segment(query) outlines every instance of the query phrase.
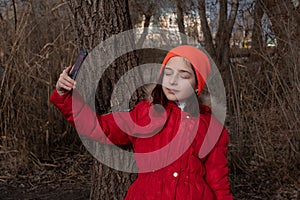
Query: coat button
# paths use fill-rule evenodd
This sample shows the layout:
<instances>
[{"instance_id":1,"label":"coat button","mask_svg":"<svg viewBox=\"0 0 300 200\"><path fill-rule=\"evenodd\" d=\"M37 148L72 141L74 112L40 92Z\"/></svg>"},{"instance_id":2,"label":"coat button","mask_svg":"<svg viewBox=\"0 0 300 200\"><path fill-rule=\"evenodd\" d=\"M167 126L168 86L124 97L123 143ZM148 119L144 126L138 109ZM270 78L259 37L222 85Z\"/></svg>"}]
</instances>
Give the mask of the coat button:
<instances>
[{"instance_id":1,"label":"coat button","mask_svg":"<svg viewBox=\"0 0 300 200\"><path fill-rule=\"evenodd\" d=\"M177 177L178 175L177 171L176 173L175 171L173 174L174 177Z\"/></svg>"},{"instance_id":2,"label":"coat button","mask_svg":"<svg viewBox=\"0 0 300 200\"><path fill-rule=\"evenodd\" d=\"M186 118L189 119L190 117L190 115L187 115Z\"/></svg>"}]
</instances>

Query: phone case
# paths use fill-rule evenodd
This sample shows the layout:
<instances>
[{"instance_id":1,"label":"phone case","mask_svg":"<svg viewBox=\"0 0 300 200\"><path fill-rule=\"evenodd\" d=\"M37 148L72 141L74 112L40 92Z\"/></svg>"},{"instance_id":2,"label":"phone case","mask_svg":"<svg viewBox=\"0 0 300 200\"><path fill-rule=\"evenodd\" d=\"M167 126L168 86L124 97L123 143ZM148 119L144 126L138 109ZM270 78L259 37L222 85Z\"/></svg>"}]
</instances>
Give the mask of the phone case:
<instances>
[{"instance_id":1,"label":"phone case","mask_svg":"<svg viewBox=\"0 0 300 200\"><path fill-rule=\"evenodd\" d=\"M75 80L79 70L84 60L88 54L87 50L84 48L83 47L80 51L80 52L77 58L73 69L71 69L73 70L69 72L69 76L74 80Z\"/></svg>"}]
</instances>

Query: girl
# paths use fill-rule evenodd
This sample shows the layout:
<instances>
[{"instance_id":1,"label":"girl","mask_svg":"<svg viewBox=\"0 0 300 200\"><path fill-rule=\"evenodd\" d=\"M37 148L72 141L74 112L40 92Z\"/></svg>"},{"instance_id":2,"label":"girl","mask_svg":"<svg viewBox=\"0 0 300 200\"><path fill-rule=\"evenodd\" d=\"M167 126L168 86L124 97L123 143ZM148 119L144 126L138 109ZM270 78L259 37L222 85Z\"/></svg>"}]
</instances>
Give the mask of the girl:
<instances>
[{"instance_id":1,"label":"girl","mask_svg":"<svg viewBox=\"0 0 300 200\"><path fill-rule=\"evenodd\" d=\"M229 139L226 129L222 126L221 134L211 151L203 158L199 158L199 152L207 132L210 123L217 124L216 120L211 114L210 108L201 104L198 98L204 87L207 78L210 72L210 63L207 55L195 47L186 45L174 48L167 54L162 64L158 85L152 91L151 100L144 100L140 102L129 112L123 112L113 113L97 117L97 121L93 120L94 113L75 90L73 94L63 92L75 87L75 81L69 78L67 74L71 67L64 70L57 81L56 88L49 99L75 127L75 121L81 122L76 128L80 134L103 143L112 143L118 145L132 144L134 150L136 163L139 171L137 180L129 187L125 200L143 199L168 200L174 199L181 200L196 200L232 199L228 178L227 147ZM128 113L134 122L133 126L126 121ZM161 105L157 107L152 105Z\"/></svg>"}]
</instances>

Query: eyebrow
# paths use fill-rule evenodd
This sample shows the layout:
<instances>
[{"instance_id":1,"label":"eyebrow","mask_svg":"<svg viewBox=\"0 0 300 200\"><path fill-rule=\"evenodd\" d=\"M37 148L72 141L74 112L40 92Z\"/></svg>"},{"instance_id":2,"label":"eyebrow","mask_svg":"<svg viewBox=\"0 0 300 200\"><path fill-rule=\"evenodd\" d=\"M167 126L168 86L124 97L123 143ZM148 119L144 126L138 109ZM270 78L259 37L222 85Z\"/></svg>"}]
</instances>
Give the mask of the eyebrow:
<instances>
[{"instance_id":1,"label":"eyebrow","mask_svg":"<svg viewBox=\"0 0 300 200\"><path fill-rule=\"evenodd\" d=\"M179 69L179 73L188 73L192 75L193 73L194 72L189 72L191 71L181 69L180 71ZM165 69L175 71L171 68L166 66Z\"/></svg>"},{"instance_id":2,"label":"eyebrow","mask_svg":"<svg viewBox=\"0 0 300 200\"><path fill-rule=\"evenodd\" d=\"M185 70L179 70L179 73L188 73L192 75L192 72Z\"/></svg>"}]
</instances>

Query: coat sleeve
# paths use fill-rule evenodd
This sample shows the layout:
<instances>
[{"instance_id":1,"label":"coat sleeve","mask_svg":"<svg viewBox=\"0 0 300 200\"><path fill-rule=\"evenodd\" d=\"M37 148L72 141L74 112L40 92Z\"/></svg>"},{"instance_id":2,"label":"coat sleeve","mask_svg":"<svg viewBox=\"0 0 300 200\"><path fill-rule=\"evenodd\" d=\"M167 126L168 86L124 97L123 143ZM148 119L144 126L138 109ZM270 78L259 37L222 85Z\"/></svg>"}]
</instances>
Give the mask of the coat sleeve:
<instances>
[{"instance_id":1,"label":"coat sleeve","mask_svg":"<svg viewBox=\"0 0 300 200\"><path fill-rule=\"evenodd\" d=\"M228 178L228 173L229 173L227 157L227 151L229 140L228 131L224 128L217 143L210 153L208 155L205 161L206 175L205 177L206 181L210 187L213 191L217 200L232 200L233 198L231 193L230 192L230 184Z\"/></svg>"},{"instance_id":2,"label":"coat sleeve","mask_svg":"<svg viewBox=\"0 0 300 200\"><path fill-rule=\"evenodd\" d=\"M71 124L80 134L84 136L97 141L101 143L108 144L125 145L130 144L131 140L131 136L126 133L131 127L128 127L127 123L125 118L128 117L128 112L121 112L116 115L119 120L116 124L115 117L112 113L100 116L97 116L95 112L91 109L89 105L85 103L83 99L80 95L75 89L73 92L73 96L71 93L60 96L55 89L49 99L53 103ZM136 113L135 109L129 113L132 118L138 118L134 115L138 113Z\"/></svg>"}]
</instances>

